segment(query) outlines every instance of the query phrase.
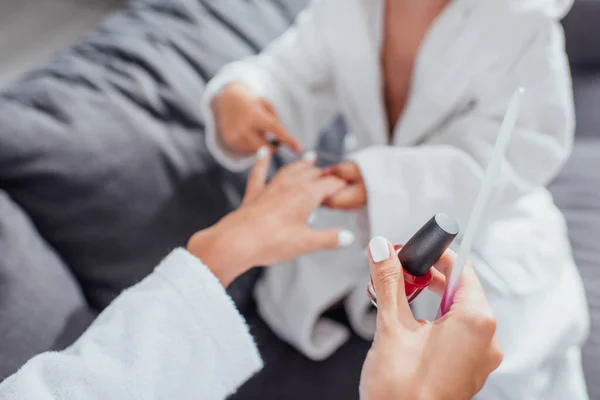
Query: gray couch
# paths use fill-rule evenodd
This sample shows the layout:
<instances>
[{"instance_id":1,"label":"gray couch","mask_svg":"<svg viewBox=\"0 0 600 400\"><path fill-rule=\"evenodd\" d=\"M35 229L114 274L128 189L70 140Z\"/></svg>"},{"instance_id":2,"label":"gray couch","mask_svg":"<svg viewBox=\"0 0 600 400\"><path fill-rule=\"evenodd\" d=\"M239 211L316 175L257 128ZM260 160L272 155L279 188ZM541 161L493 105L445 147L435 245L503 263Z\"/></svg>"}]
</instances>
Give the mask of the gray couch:
<instances>
[{"instance_id":1,"label":"gray couch","mask_svg":"<svg viewBox=\"0 0 600 400\"><path fill-rule=\"evenodd\" d=\"M563 211L567 220L575 258L583 278L591 314L591 333L583 355L583 361L591 400L600 399L600 310L600 111L600 0L576 0L575 7L563 22L567 39L566 43L572 69L577 126L575 143L571 159L550 187L556 202Z\"/></svg>"},{"instance_id":2,"label":"gray couch","mask_svg":"<svg viewBox=\"0 0 600 400\"><path fill-rule=\"evenodd\" d=\"M203 145L203 124L197 111L204 84L225 62L256 52L284 30L308 0L137 0L105 21L90 36L0 93L0 332L0 377L9 375L36 353L70 344L120 291L142 279L170 249L184 244L189 234L216 221L236 204L229 192L241 190L244 177L227 173L213 162ZM600 211L595 155L600 148L598 109L600 105L600 51L590 41L600 16L599 4L583 0L566 22L573 59L579 128L573 159L551 187L569 222L576 257L585 279L594 318L600 311L600 297L595 282L600 283L600 246L593 242ZM323 364L309 361L277 338L258 317L250 293L260 269L241 277L231 288L231 295L247 318L266 362L266 368L233 397L239 399L356 399L360 367L370 344L356 337ZM593 332L585 357L585 366L590 378L600 373L600 344ZM340 146L340 134L321 144L333 152ZM600 399L600 386L589 378L592 399ZM332 317L343 321L345 316L332 312ZM581 29L587 19L590 31Z\"/></svg>"}]
</instances>

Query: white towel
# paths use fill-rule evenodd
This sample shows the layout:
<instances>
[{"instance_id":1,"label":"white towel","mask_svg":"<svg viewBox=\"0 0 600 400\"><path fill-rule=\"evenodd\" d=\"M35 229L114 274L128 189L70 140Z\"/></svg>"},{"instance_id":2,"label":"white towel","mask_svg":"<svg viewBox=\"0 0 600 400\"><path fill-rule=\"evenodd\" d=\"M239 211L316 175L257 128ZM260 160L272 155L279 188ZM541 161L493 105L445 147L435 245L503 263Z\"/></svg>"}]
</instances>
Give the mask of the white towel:
<instances>
[{"instance_id":1,"label":"white towel","mask_svg":"<svg viewBox=\"0 0 600 400\"><path fill-rule=\"evenodd\" d=\"M324 209L318 209L310 225L316 229L332 227L341 227L357 233L356 241L349 247L336 250L318 252L300 257L290 262L272 267L257 285L255 291L260 314L277 334L300 350L305 355L314 360L323 360L337 350L348 338L350 333L347 328L336 322L322 317L323 312L343 301L353 329L367 339L373 338L375 316L365 291L369 280L369 269L365 250L369 238L365 236L366 210L355 212L343 212Z\"/></svg>"}]
</instances>

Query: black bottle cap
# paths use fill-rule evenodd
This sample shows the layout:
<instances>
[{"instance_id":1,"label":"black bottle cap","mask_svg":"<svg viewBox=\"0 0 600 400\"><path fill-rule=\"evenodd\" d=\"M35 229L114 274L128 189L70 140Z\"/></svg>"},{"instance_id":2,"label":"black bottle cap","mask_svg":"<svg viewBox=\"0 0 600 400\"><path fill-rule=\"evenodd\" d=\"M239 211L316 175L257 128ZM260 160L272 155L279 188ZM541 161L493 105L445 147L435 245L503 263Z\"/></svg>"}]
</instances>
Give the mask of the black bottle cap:
<instances>
[{"instance_id":1,"label":"black bottle cap","mask_svg":"<svg viewBox=\"0 0 600 400\"><path fill-rule=\"evenodd\" d=\"M439 259L450 245L459 232L459 227L456 221L444 214L439 213L433 216L414 236L410 238L398 253L398 257L404 269L409 273L416 276L421 276L426 275L429 270Z\"/></svg>"}]
</instances>

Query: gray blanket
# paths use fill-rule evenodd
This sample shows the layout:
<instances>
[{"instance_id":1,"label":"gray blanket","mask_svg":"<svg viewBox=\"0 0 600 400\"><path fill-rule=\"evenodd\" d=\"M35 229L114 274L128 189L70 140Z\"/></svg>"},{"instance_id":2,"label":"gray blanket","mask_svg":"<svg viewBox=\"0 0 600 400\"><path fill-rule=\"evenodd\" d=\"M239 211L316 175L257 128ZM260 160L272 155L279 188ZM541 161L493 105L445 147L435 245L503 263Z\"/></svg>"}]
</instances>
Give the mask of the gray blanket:
<instances>
[{"instance_id":1,"label":"gray blanket","mask_svg":"<svg viewBox=\"0 0 600 400\"><path fill-rule=\"evenodd\" d=\"M0 185L29 215L40 234L59 255L80 282L91 305L100 308L106 306L122 289L140 280L171 248L184 244L191 233L216 221L231 208L221 188L225 171L218 170L204 149L203 124L197 111L205 83L226 62L256 52L287 27L293 16L292 2L228 0L134 1L124 10L113 15L84 40L0 94Z\"/></svg>"},{"instance_id":2,"label":"gray blanket","mask_svg":"<svg viewBox=\"0 0 600 400\"><path fill-rule=\"evenodd\" d=\"M9 375L33 354L70 343L92 319L96 311L106 306L120 291L144 277L169 250L184 243L192 232L214 222L233 207L224 185L231 182L238 191L244 178L231 175L217 167L206 153L203 142L203 127L197 108L205 83L223 63L258 51L287 27L308 0L138 0L108 19L91 34L51 62L0 93L0 378ZM253 277L236 282L231 291L248 318L268 367L245 387L235 398L288 399L357 399L356 384L369 343L355 338L326 363L313 363L276 338L266 325L252 313L253 306L247 297ZM598 329L598 248L597 244L598 194L597 156L600 146L579 145L570 164L552 188L569 221L576 257L583 273L593 311L594 328ZM597 377L600 354L594 334L586 350L585 361L588 377ZM599 114L593 110L588 120L579 115L580 129L597 135ZM595 104L597 91L586 91L589 82L575 90L585 95L581 102ZM600 390L590 378L592 398L600 397ZM343 321L343 315L331 316Z\"/></svg>"},{"instance_id":3,"label":"gray blanket","mask_svg":"<svg viewBox=\"0 0 600 400\"><path fill-rule=\"evenodd\" d=\"M125 9L112 15L85 39L0 93L0 300L0 377L11 373L33 354L68 343L83 329L96 310L104 308L119 292L143 278L174 247L184 245L192 232L214 223L233 207L223 187L225 182L243 183L243 177L231 176L214 164L204 149L203 125L197 109L205 84L224 63L256 52L285 30L305 1L227 0L149 0L132 2ZM248 298L250 282L242 280L234 285L231 292L241 304Z\"/></svg>"}]
</instances>

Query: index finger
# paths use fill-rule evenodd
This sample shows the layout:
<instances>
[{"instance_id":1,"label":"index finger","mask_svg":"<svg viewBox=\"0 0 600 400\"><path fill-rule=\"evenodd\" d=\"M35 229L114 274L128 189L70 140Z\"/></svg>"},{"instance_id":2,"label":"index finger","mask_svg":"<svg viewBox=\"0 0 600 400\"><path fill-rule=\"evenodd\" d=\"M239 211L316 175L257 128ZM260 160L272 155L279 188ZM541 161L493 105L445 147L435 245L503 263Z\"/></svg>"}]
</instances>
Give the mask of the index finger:
<instances>
[{"instance_id":1,"label":"index finger","mask_svg":"<svg viewBox=\"0 0 600 400\"><path fill-rule=\"evenodd\" d=\"M465 266L465 267L459 281L458 287L454 296L451 309L458 307L464 307L475 308L486 313L493 314L488 302L483 288L475 272L473 265L469 261Z\"/></svg>"},{"instance_id":2,"label":"index finger","mask_svg":"<svg viewBox=\"0 0 600 400\"><path fill-rule=\"evenodd\" d=\"M288 132L276 118L269 118L267 121L266 132L276 137L278 143L286 145L296 152L301 152L302 150L300 143Z\"/></svg>"},{"instance_id":3,"label":"index finger","mask_svg":"<svg viewBox=\"0 0 600 400\"><path fill-rule=\"evenodd\" d=\"M481 303L488 304L481 284L476 274L472 263L468 261L459 280L457 291L454 297L453 304L464 302L473 303ZM439 271L446 279L439 277L434 277L434 281L428 288L441 295L446 288L446 280L450 277L456 258L456 254L452 249L447 249L439 260L434 264L435 270ZM437 273L434 270L434 275Z\"/></svg>"},{"instance_id":4,"label":"index finger","mask_svg":"<svg viewBox=\"0 0 600 400\"><path fill-rule=\"evenodd\" d=\"M456 254L452 249L447 249L434 265L436 269L447 277L449 277L451 273L453 265L456 259Z\"/></svg>"},{"instance_id":5,"label":"index finger","mask_svg":"<svg viewBox=\"0 0 600 400\"><path fill-rule=\"evenodd\" d=\"M447 249L434 265L432 269L431 269L433 277L432 281L428 289L433 292L441 296L442 296L447 286L447 281L450 276L454 263L456 259L456 254L452 249Z\"/></svg>"}]
</instances>

